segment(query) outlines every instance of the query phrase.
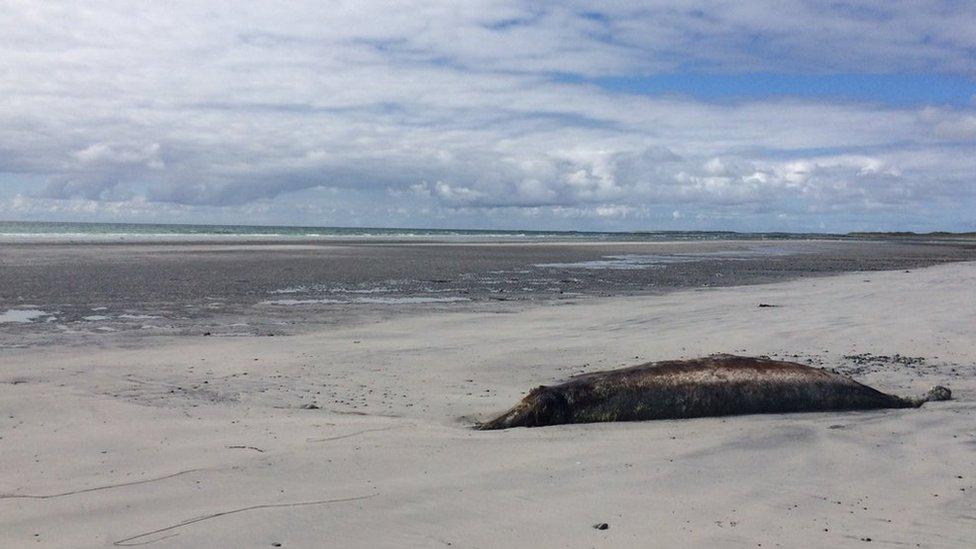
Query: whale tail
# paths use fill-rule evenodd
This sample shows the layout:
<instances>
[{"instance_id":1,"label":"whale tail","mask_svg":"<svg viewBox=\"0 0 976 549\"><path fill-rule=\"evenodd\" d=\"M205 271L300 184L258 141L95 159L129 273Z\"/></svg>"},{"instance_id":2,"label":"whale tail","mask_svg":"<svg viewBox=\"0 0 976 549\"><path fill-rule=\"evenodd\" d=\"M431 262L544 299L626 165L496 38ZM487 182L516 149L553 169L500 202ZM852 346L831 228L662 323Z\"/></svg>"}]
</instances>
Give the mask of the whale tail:
<instances>
[{"instance_id":1,"label":"whale tail","mask_svg":"<svg viewBox=\"0 0 976 549\"><path fill-rule=\"evenodd\" d=\"M926 401L942 401L951 400L952 397L951 392L947 387L941 386L935 386L926 394Z\"/></svg>"},{"instance_id":2,"label":"whale tail","mask_svg":"<svg viewBox=\"0 0 976 549\"><path fill-rule=\"evenodd\" d=\"M919 407L927 402L942 401L952 400L951 390L946 387L937 385L931 388L924 397L912 399L910 401L915 407Z\"/></svg>"}]
</instances>

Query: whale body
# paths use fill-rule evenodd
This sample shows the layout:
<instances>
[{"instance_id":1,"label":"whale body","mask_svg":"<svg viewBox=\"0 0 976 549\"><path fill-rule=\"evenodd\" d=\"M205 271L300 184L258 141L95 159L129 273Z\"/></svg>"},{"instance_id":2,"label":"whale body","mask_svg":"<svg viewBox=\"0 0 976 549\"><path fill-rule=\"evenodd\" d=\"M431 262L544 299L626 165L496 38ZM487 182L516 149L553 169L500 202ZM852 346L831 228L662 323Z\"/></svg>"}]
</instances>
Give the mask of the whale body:
<instances>
[{"instance_id":1,"label":"whale body","mask_svg":"<svg viewBox=\"0 0 976 549\"><path fill-rule=\"evenodd\" d=\"M578 375L561 384L536 388L511 409L493 420L477 425L481 429L503 429L513 427L535 427L560 424L688 418L767 413L781 413L918 407L928 400L948 400L952 395L947 388L936 386L923 398L905 398L884 393L835 372L786 361L721 354L697 359L653 362L620 369Z\"/></svg>"}]
</instances>

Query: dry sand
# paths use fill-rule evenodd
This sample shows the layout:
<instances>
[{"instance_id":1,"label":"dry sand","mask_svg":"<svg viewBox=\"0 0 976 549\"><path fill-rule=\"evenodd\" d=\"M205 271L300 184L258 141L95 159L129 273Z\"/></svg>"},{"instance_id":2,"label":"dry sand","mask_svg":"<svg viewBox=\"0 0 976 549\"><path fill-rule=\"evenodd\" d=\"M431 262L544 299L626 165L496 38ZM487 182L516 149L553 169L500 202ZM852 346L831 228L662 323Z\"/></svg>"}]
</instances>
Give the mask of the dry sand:
<instances>
[{"instance_id":1,"label":"dry sand","mask_svg":"<svg viewBox=\"0 0 976 549\"><path fill-rule=\"evenodd\" d=\"M154 547L670 547L874 546L972 547L976 541L976 264L966 262L904 272L861 273L761 286L706 289L646 297L615 298L537 307L514 313L436 313L288 337L183 337L152 347L12 350L0 355L0 547L97 547L144 544ZM653 360L717 353L786 355L841 369L881 390L915 395L935 384L949 385L957 399L913 410L754 416L478 432L469 423L509 407L530 387L578 373ZM848 359L859 353L903 357Z\"/></svg>"}]
</instances>

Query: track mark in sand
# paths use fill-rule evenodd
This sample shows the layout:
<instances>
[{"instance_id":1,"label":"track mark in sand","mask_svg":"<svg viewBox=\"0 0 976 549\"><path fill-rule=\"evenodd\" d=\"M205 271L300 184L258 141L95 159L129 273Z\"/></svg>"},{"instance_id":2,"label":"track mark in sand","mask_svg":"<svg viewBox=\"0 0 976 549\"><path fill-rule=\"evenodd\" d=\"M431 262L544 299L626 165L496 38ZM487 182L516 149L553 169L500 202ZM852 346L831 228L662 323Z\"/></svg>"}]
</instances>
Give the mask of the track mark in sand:
<instances>
[{"instance_id":1,"label":"track mark in sand","mask_svg":"<svg viewBox=\"0 0 976 549\"><path fill-rule=\"evenodd\" d=\"M0 494L0 499L50 499L92 492L116 488L143 484L160 481L195 472L207 470L206 468L198 468L194 469L190 469L159 477L121 483L112 484L60 493L40 495L24 494Z\"/></svg>"},{"instance_id":2,"label":"track mark in sand","mask_svg":"<svg viewBox=\"0 0 976 549\"><path fill-rule=\"evenodd\" d=\"M314 439L308 438L305 441L310 443L315 442L322 442L338 440L352 437L367 433L385 431L398 428L401 426L389 426L389 427L370 429L362 430L338 436Z\"/></svg>"},{"instance_id":3,"label":"track mark in sand","mask_svg":"<svg viewBox=\"0 0 976 549\"><path fill-rule=\"evenodd\" d=\"M254 505L205 515L185 520L176 524L115 541L113 546L132 546L145 545L173 537L179 534L172 534L151 540L143 541L134 541L150 536L178 529L185 526L223 516L261 509L282 508L321 505L354 501L368 499L380 494L374 493L368 495L345 498L299 502Z\"/></svg>"},{"instance_id":4,"label":"track mark in sand","mask_svg":"<svg viewBox=\"0 0 976 549\"><path fill-rule=\"evenodd\" d=\"M228 449L245 449L252 450L263 453L265 451L264 450L254 446L240 445L230 445L225 447Z\"/></svg>"}]
</instances>

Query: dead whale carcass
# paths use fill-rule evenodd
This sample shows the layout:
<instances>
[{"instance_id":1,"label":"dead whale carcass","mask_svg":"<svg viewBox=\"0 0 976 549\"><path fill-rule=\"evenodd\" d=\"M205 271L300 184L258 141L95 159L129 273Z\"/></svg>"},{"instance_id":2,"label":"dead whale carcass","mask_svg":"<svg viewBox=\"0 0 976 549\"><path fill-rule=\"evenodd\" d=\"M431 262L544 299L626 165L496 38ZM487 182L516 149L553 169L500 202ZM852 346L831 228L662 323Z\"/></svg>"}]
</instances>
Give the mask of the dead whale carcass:
<instances>
[{"instance_id":1,"label":"dead whale carcass","mask_svg":"<svg viewBox=\"0 0 976 549\"><path fill-rule=\"evenodd\" d=\"M706 358L655 362L621 369L579 375L562 384L535 388L514 407L497 418L479 425L480 429L501 429L520 426L529 427L574 423L687 418L764 413L780 413L917 407L928 400L948 400L952 394L944 387L934 387L925 398L913 399L886 394L859 383L844 375L791 362L729 355L714 355Z\"/></svg>"}]
</instances>

